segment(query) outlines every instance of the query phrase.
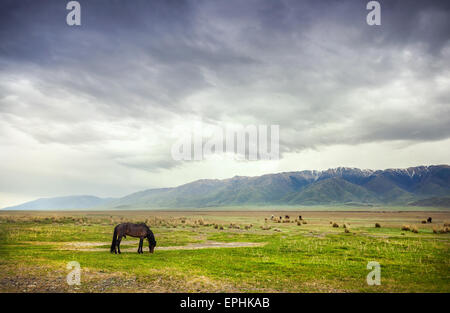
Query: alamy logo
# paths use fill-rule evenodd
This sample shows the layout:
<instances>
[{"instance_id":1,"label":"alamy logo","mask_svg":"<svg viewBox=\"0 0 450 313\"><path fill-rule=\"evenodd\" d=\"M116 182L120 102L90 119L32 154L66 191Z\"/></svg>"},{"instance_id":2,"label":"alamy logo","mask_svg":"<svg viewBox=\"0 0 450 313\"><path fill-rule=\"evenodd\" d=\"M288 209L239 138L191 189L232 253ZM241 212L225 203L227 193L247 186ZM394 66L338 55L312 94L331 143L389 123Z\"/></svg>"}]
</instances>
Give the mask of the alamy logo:
<instances>
[{"instance_id":1,"label":"alamy logo","mask_svg":"<svg viewBox=\"0 0 450 313\"><path fill-rule=\"evenodd\" d=\"M249 125L223 129L225 128L214 126L208 126L207 133L201 126L186 132L180 132L175 143L172 145L171 152L172 158L179 161L184 160L193 160L197 161L207 159L216 159L231 158L237 160L247 160L251 161L258 160L279 160L279 125L271 125L270 128L266 125Z\"/></svg>"},{"instance_id":2,"label":"alamy logo","mask_svg":"<svg viewBox=\"0 0 450 313\"><path fill-rule=\"evenodd\" d=\"M67 25L72 26L76 25L79 26L81 25L81 6L79 2L77 1L71 1L67 3L66 8L68 10L72 10L67 14L66 21Z\"/></svg>"},{"instance_id":3,"label":"alamy logo","mask_svg":"<svg viewBox=\"0 0 450 313\"><path fill-rule=\"evenodd\" d=\"M369 3L368 1L366 8L367 10L371 10L367 15L366 20L367 24L371 26L376 25L381 25L381 7L379 2L377 1L370 1Z\"/></svg>"},{"instance_id":4,"label":"alamy logo","mask_svg":"<svg viewBox=\"0 0 450 313\"><path fill-rule=\"evenodd\" d=\"M69 261L66 267L69 270L71 270L67 276L66 278L67 284L71 286L74 285L80 285L81 283L81 268L79 263L75 261L71 261L70 263Z\"/></svg>"},{"instance_id":5,"label":"alamy logo","mask_svg":"<svg viewBox=\"0 0 450 313\"><path fill-rule=\"evenodd\" d=\"M367 283L369 286L376 285L381 285L381 270L380 265L379 263L375 261L370 261L372 262L368 262L367 267L368 270L372 270L367 276Z\"/></svg>"}]
</instances>

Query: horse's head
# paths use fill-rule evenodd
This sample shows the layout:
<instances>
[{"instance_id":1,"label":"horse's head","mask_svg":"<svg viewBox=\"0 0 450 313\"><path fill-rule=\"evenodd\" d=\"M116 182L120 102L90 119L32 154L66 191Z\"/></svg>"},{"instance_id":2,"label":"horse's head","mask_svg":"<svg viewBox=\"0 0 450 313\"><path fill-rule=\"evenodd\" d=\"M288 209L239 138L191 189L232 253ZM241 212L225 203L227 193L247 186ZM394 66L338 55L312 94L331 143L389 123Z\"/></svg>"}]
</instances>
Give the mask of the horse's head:
<instances>
[{"instance_id":1,"label":"horse's head","mask_svg":"<svg viewBox=\"0 0 450 313\"><path fill-rule=\"evenodd\" d=\"M151 230L150 229L147 237L147 238L149 242L149 252L152 253L154 252L154 249L156 245L156 241L154 236Z\"/></svg>"}]
</instances>

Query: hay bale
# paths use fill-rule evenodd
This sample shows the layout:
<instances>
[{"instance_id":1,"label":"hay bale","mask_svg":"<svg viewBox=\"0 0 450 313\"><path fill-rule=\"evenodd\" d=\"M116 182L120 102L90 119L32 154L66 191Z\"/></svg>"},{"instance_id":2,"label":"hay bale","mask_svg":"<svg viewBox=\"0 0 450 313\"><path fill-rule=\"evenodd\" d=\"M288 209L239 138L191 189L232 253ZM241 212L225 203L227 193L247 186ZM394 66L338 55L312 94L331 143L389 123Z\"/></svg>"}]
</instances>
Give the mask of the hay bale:
<instances>
[{"instance_id":1,"label":"hay bale","mask_svg":"<svg viewBox=\"0 0 450 313\"><path fill-rule=\"evenodd\" d=\"M447 226L443 226L442 228L438 229L438 232L442 234L450 232L450 228Z\"/></svg>"}]
</instances>

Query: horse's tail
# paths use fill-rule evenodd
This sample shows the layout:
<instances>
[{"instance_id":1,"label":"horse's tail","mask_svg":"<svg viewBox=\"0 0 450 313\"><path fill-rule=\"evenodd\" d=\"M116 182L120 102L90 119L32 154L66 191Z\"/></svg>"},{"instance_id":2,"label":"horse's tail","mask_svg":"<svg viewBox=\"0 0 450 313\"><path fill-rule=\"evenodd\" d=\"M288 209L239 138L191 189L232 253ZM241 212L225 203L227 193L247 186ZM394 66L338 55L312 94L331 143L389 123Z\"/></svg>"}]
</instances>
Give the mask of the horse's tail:
<instances>
[{"instance_id":1,"label":"horse's tail","mask_svg":"<svg viewBox=\"0 0 450 313\"><path fill-rule=\"evenodd\" d=\"M111 247L110 251L112 254L115 250L116 249L117 235L118 230L116 229L118 228L117 225L114 229L114 231Z\"/></svg>"}]
</instances>

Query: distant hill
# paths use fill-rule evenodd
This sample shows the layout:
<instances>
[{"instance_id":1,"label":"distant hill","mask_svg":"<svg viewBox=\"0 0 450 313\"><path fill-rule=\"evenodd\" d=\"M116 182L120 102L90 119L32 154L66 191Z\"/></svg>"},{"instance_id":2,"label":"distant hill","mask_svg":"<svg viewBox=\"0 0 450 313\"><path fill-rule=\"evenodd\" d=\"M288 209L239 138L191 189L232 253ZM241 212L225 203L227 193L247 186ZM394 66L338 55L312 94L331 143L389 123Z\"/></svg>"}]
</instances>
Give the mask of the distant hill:
<instances>
[{"instance_id":1,"label":"distant hill","mask_svg":"<svg viewBox=\"0 0 450 313\"><path fill-rule=\"evenodd\" d=\"M450 208L450 197L431 197L433 198L428 198L416 201L409 203L409 205L414 206L421 206L428 207L426 206L437 207L445 207Z\"/></svg>"},{"instance_id":2,"label":"distant hill","mask_svg":"<svg viewBox=\"0 0 450 313\"><path fill-rule=\"evenodd\" d=\"M406 169L364 170L353 168L340 167L323 171L308 171L288 172L251 177L239 176L223 180L213 179L207 179L199 180L176 187L152 189L141 191L116 199L103 199L90 196L81 196L41 199L7 209L26 209L30 210L49 209L63 209L86 208L108 209L161 208L209 208L229 206L268 205L333 205L337 204L370 206L375 204L404 205L415 203L436 203L440 206L450 207L447 201L429 200L450 197L450 166L445 165L411 167Z\"/></svg>"},{"instance_id":3,"label":"distant hill","mask_svg":"<svg viewBox=\"0 0 450 313\"><path fill-rule=\"evenodd\" d=\"M153 189L138 192L115 200L107 205L111 208L185 208L248 205L262 205L267 204L290 205L343 204L382 204L405 205L411 202L431 197L450 196L450 166L446 165L413 167L405 169L371 170L365 170L341 167L324 171L309 171L289 172L250 177L236 176L232 178L221 180L199 180L173 188Z\"/></svg>"},{"instance_id":4,"label":"distant hill","mask_svg":"<svg viewBox=\"0 0 450 313\"><path fill-rule=\"evenodd\" d=\"M82 209L91 208L99 206L104 205L114 199L112 198L101 198L93 196L85 195L79 196L70 196L50 198L43 198L28 202L24 203L20 205L3 208L6 210L57 210L78 209Z\"/></svg>"},{"instance_id":5,"label":"distant hill","mask_svg":"<svg viewBox=\"0 0 450 313\"><path fill-rule=\"evenodd\" d=\"M305 205L324 204L338 204L354 202L369 203L374 203L379 202L376 194L359 185L353 184L341 178L335 177L324 179L308 186L307 187L284 198L290 204L301 204Z\"/></svg>"}]
</instances>

